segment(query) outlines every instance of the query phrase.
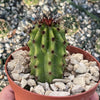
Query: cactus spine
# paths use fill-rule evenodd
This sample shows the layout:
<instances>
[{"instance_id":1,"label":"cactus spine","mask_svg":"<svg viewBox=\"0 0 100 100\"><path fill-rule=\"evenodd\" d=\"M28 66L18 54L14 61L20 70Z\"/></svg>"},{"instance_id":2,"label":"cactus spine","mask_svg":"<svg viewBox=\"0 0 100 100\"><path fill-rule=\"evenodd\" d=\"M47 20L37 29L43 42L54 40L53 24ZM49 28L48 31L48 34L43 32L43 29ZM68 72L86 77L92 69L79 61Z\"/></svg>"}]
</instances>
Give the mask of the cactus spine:
<instances>
[{"instance_id":1,"label":"cactus spine","mask_svg":"<svg viewBox=\"0 0 100 100\"><path fill-rule=\"evenodd\" d=\"M28 45L30 49L30 54L31 60L30 64L31 70L31 74L33 74L36 78L38 80L42 82L50 82L53 80L51 79L58 78L62 78L63 76L63 72L65 64L66 48L67 44L65 37L65 32L59 28L59 24L53 22L53 21L49 19L45 19L44 18L43 23L36 25L34 29L31 31L30 35L30 39L28 43Z\"/></svg>"}]
</instances>

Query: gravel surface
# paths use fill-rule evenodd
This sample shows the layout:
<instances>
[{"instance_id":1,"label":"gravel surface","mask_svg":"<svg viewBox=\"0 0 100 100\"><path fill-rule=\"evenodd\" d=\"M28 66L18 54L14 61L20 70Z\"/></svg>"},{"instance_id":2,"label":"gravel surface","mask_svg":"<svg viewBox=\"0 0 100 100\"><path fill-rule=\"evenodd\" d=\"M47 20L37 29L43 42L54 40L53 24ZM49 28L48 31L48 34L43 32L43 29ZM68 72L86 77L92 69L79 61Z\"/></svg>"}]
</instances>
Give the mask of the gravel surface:
<instances>
[{"instance_id":1,"label":"gravel surface","mask_svg":"<svg viewBox=\"0 0 100 100\"><path fill-rule=\"evenodd\" d=\"M27 41L29 40L29 36L27 34L27 28L33 27L31 23L31 19L32 20L34 21L38 16L39 9L41 11L39 7L36 7L32 6L29 8L20 0L15 0L17 1L12 0L8 0L9 2L4 1L6 0L1 0L0 3L0 18L2 18L7 21L10 25L11 29L11 32L9 32L9 35L2 38L0 38L0 90L7 85L8 85L7 77L6 77L4 69L4 64L6 59L9 55L10 53L19 48L26 45ZM71 35L66 35L66 39L68 40L70 44L78 47L83 49L87 51L97 58L100 62L100 55L95 48L96 41L99 37L100 39L100 20L98 20L98 19L100 15L100 2L96 2L94 3L90 2L86 2L83 0L81 0L85 2L79 3L75 2L76 0L71 0L73 1L78 5L82 5L81 6L84 10L77 8L71 4L67 2L63 4L62 3L60 4L62 11L63 15L65 13L67 13L69 17L69 15L73 16L78 19L77 20L76 22L80 22L79 23L78 31L74 32L76 33ZM97 17L95 17L92 15L88 16L90 15L85 11L87 11L90 13L95 15ZM17 29L16 30L15 34L12 33L13 29ZM99 96L100 94L100 88L97 89ZM49 8L44 8L47 9Z\"/></svg>"}]
</instances>

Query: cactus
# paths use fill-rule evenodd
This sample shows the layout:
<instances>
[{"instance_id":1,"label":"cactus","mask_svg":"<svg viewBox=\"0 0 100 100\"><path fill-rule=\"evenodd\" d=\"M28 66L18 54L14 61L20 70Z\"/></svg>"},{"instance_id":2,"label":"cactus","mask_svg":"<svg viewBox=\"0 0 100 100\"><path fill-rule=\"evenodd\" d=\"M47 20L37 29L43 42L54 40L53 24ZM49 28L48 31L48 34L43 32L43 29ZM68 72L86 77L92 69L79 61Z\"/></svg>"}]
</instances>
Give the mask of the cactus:
<instances>
[{"instance_id":1,"label":"cactus","mask_svg":"<svg viewBox=\"0 0 100 100\"><path fill-rule=\"evenodd\" d=\"M96 52L100 54L100 37L99 37L96 42L96 47L95 45Z\"/></svg>"},{"instance_id":2,"label":"cactus","mask_svg":"<svg viewBox=\"0 0 100 100\"><path fill-rule=\"evenodd\" d=\"M100 1L98 0L88 0L88 2L90 2L95 3Z\"/></svg>"},{"instance_id":3,"label":"cactus","mask_svg":"<svg viewBox=\"0 0 100 100\"><path fill-rule=\"evenodd\" d=\"M0 20L0 37L2 37L6 36L10 29L9 25L8 24L5 20L1 19Z\"/></svg>"},{"instance_id":4,"label":"cactus","mask_svg":"<svg viewBox=\"0 0 100 100\"><path fill-rule=\"evenodd\" d=\"M32 5L37 5L39 2L39 0L23 0L24 3L29 6Z\"/></svg>"},{"instance_id":5,"label":"cactus","mask_svg":"<svg viewBox=\"0 0 100 100\"><path fill-rule=\"evenodd\" d=\"M63 21L62 22L61 27L67 30L67 35L72 35L78 32L80 27L79 20L78 22L76 16L68 14L67 15L63 17Z\"/></svg>"},{"instance_id":6,"label":"cactus","mask_svg":"<svg viewBox=\"0 0 100 100\"><path fill-rule=\"evenodd\" d=\"M66 46L69 44L66 42L65 35L66 32L58 27L60 26L59 23L55 22L51 19L43 19L42 21L35 25L35 28L31 30L30 37L30 41L29 39L28 45L30 49L30 52L29 52L31 59L30 64L31 70L31 74L35 76L36 80L43 82L49 82L49 83L55 78L63 78L63 73L65 65L65 58L67 54L66 53Z\"/></svg>"},{"instance_id":7,"label":"cactus","mask_svg":"<svg viewBox=\"0 0 100 100\"><path fill-rule=\"evenodd\" d=\"M40 4L46 4L59 3L60 1L64 1L62 0L48 0L50 1L44 0L23 0L23 2L28 6L33 5L37 5L40 3L38 2L42 2Z\"/></svg>"}]
</instances>

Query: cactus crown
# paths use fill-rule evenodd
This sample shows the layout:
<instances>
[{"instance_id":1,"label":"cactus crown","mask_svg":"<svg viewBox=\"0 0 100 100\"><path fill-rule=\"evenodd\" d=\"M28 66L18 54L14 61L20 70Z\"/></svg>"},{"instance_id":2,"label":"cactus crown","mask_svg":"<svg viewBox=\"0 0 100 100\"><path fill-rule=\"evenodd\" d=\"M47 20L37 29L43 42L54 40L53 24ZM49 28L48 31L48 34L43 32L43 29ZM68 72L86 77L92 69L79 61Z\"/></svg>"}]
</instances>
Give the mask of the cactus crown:
<instances>
[{"instance_id":1,"label":"cactus crown","mask_svg":"<svg viewBox=\"0 0 100 100\"><path fill-rule=\"evenodd\" d=\"M31 30L30 35L30 39L28 43L29 49L30 47L30 51L29 53L31 58L30 65L31 70L31 74L34 75L37 80L43 82L47 82L51 83L54 78L63 78L63 72L66 65L65 62L65 58L67 54L66 53L66 47L68 43L66 42L65 35L66 31L61 29L60 24L60 19L58 22L57 18L55 21L55 17L51 17L56 15L52 13L53 11L51 13L49 12L45 13L44 11L45 14L42 15L44 15L42 19L41 17L41 20L36 22L35 24L35 28ZM55 10L54 12L56 12Z\"/></svg>"}]
</instances>

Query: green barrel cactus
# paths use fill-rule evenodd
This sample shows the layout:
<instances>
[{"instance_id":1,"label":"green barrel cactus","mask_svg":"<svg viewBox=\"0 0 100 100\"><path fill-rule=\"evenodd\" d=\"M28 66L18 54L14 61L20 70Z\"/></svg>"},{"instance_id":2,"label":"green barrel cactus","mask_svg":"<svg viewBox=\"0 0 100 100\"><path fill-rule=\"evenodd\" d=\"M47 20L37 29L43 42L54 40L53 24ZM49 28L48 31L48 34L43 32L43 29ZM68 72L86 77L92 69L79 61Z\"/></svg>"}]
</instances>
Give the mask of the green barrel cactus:
<instances>
[{"instance_id":1,"label":"green barrel cactus","mask_svg":"<svg viewBox=\"0 0 100 100\"><path fill-rule=\"evenodd\" d=\"M100 54L100 37L99 37L96 42L96 47L95 45L96 52Z\"/></svg>"},{"instance_id":2,"label":"green barrel cactus","mask_svg":"<svg viewBox=\"0 0 100 100\"><path fill-rule=\"evenodd\" d=\"M29 49L30 47L30 52L29 52L31 59L30 64L31 70L31 74L34 75L37 80L43 82L49 82L49 83L55 78L63 78L63 72L66 65L65 62L65 58L67 54L66 53L66 46L69 44L66 42L65 35L66 32L59 27L60 26L59 23L55 22L51 19L43 19L42 21L36 24L34 29L32 30L31 31L30 35L30 39L28 43Z\"/></svg>"},{"instance_id":3,"label":"green barrel cactus","mask_svg":"<svg viewBox=\"0 0 100 100\"><path fill-rule=\"evenodd\" d=\"M3 37L7 35L7 34L10 30L9 24L4 20L2 19L0 19L0 37Z\"/></svg>"}]
</instances>

